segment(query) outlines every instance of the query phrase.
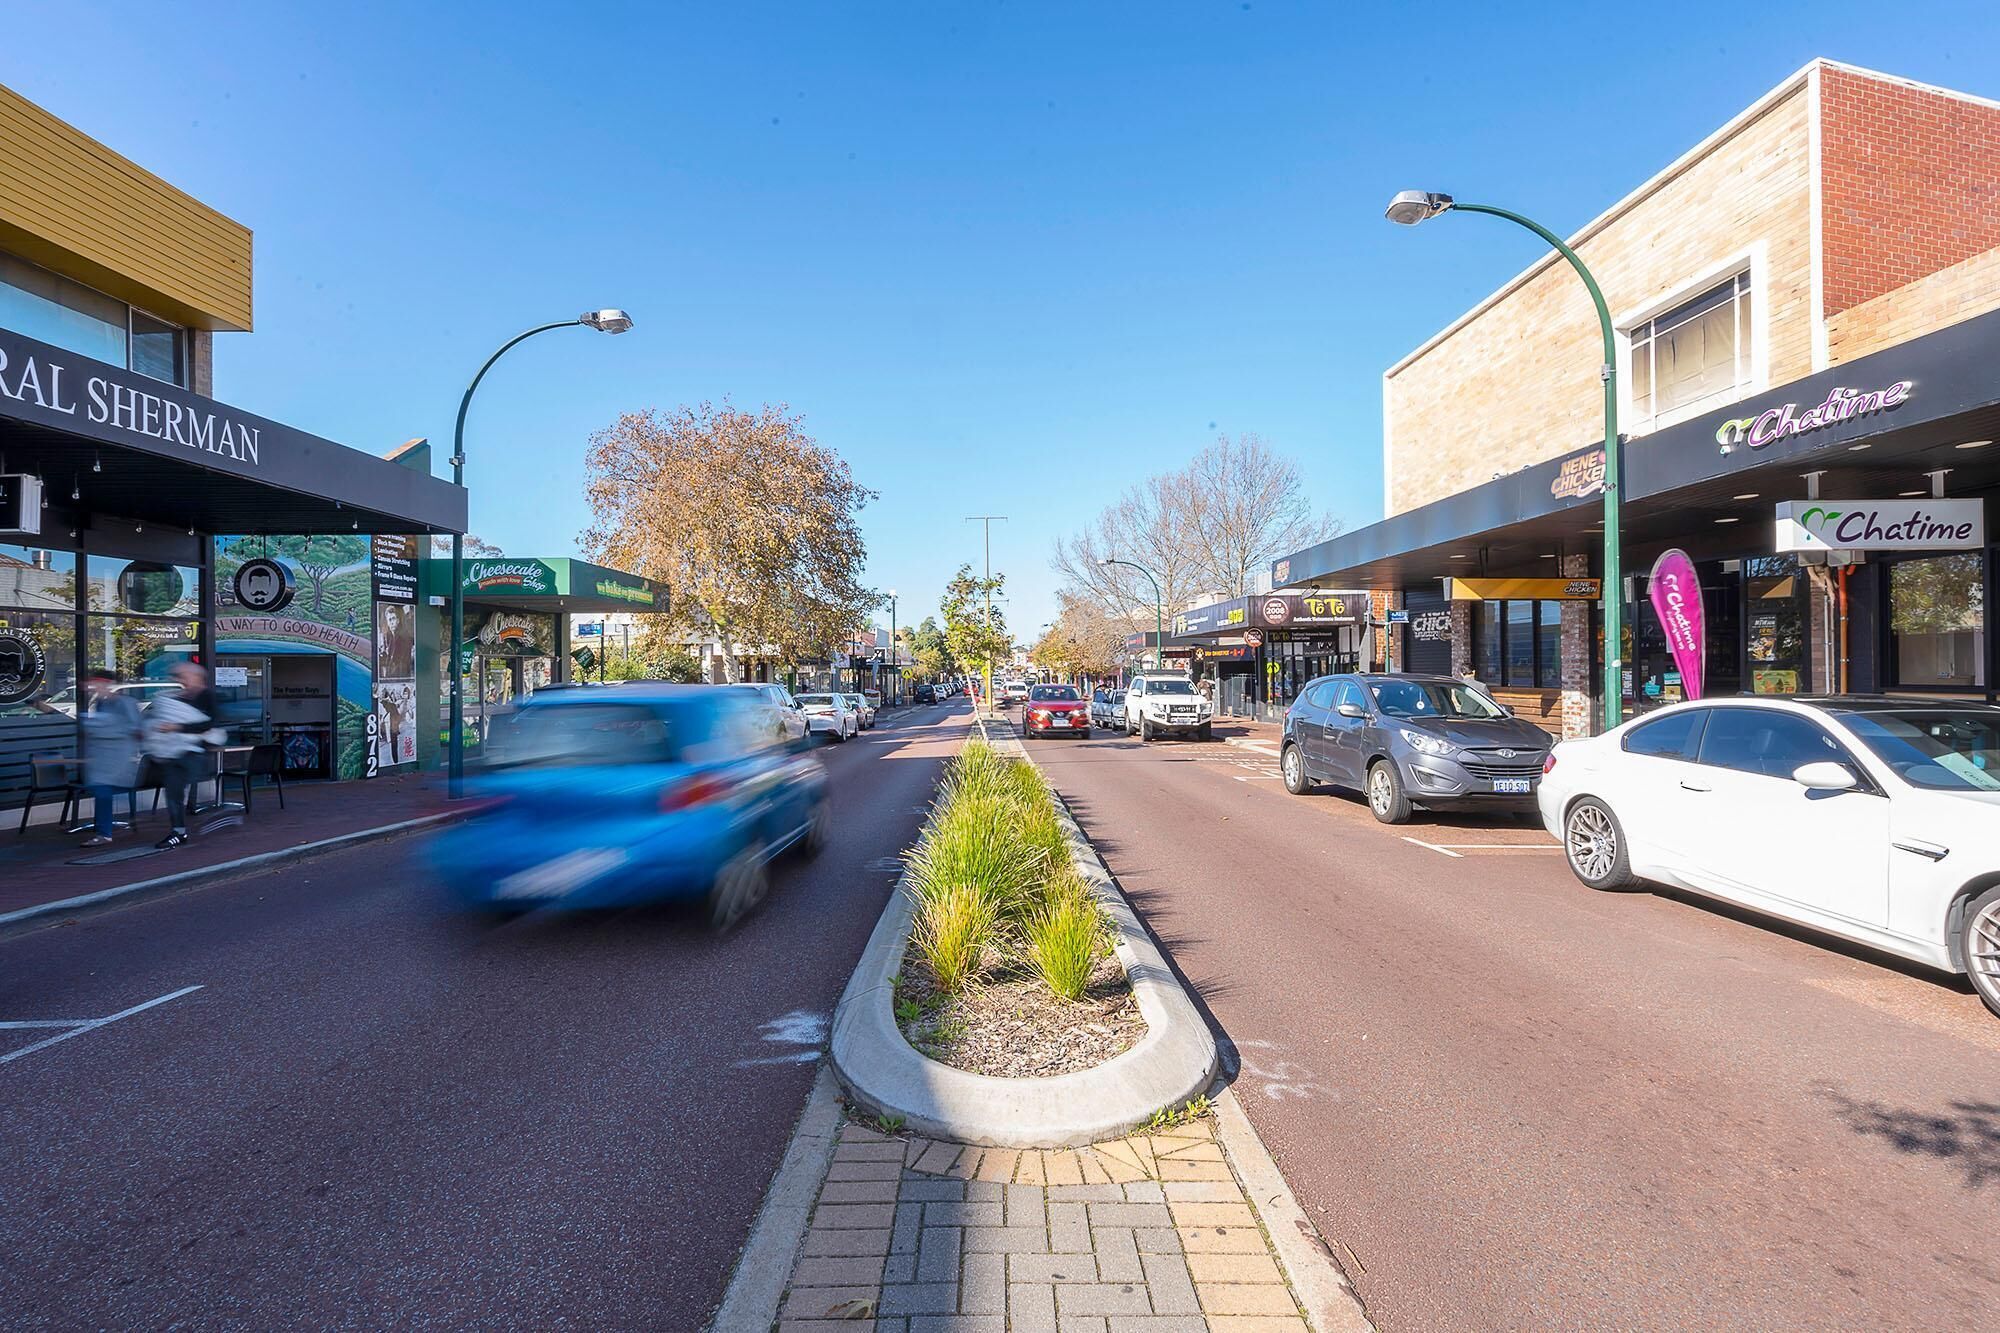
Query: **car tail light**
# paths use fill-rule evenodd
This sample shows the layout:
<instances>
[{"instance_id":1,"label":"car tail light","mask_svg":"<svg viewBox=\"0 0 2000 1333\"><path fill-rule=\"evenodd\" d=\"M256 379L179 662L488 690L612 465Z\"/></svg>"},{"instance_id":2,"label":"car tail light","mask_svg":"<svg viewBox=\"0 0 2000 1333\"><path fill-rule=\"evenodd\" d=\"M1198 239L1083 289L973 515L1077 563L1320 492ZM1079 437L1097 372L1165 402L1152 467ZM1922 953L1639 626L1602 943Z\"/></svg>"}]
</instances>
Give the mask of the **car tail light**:
<instances>
[{"instance_id":1,"label":"car tail light","mask_svg":"<svg viewBox=\"0 0 2000 1333\"><path fill-rule=\"evenodd\" d=\"M660 792L659 807L662 812L673 812L709 803L722 798L728 792L728 783L712 775L696 775L667 784Z\"/></svg>"},{"instance_id":2,"label":"car tail light","mask_svg":"<svg viewBox=\"0 0 2000 1333\"><path fill-rule=\"evenodd\" d=\"M1545 776L1551 772L1556 765L1557 758L1555 750L1552 748L1545 758L1542 771Z\"/></svg>"}]
</instances>

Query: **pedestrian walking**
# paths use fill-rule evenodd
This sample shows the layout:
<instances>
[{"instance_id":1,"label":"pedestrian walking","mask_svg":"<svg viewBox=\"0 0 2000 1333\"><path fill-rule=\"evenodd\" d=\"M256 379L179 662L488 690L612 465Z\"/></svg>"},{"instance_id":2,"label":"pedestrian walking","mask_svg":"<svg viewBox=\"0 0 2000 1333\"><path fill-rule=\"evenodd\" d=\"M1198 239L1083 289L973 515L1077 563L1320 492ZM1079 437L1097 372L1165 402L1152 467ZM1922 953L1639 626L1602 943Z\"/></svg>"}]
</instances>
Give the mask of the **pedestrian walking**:
<instances>
[{"instance_id":1,"label":"pedestrian walking","mask_svg":"<svg viewBox=\"0 0 2000 1333\"><path fill-rule=\"evenodd\" d=\"M112 841L116 795L135 788L147 723L135 701L117 689L120 679L117 672L99 668L88 673L83 684L89 705L81 720L84 739L83 772L84 785L93 799L93 832L83 845L87 847L104 846Z\"/></svg>"},{"instance_id":2,"label":"pedestrian walking","mask_svg":"<svg viewBox=\"0 0 2000 1333\"><path fill-rule=\"evenodd\" d=\"M187 815L201 774L211 732L215 730L216 704L206 668L192 661L182 661L173 669L181 690L154 700L148 707L145 751L158 768L169 811L170 833L154 845L162 850L182 846L188 839Z\"/></svg>"}]
</instances>

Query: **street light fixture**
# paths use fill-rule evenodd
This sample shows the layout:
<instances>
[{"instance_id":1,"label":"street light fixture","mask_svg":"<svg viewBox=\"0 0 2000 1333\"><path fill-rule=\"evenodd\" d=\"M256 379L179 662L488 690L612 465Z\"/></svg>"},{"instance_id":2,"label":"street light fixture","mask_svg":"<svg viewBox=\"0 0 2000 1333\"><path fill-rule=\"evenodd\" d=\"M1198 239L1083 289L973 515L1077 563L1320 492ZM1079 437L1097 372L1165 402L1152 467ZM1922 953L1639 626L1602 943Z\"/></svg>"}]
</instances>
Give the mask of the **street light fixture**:
<instances>
[{"instance_id":1,"label":"street light fixture","mask_svg":"<svg viewBox=\"0 0 2000 1333\"><path fill-rule=\"evenodd\" d=\"M1600 587L1604 637L1603 726L1608 731L1622 720L1623 672L1622 649L1623 623L1621 525L1622 485L1617 406L1615 333L1608 308L1596 279L1579 255L1558 235L1523 215L1496 206L1462 203L1443 193L1410 190L1397 193L1384 212L1390 222L1413 226L1449 211L1479 213L1498 217L1530 230L1556 250L1572 267L1586 287L1599 319L1602 338L1602 358L1599 374L1604 387L1603 579Z\"/></svg>"},{"instance_id":2,"label":"street light fixture","mask_svg":"<svg viewBox=\"0 0 2000 1333\"><path fill-rule=\"evenodd\" d=\"M1146 575L1154 590L1156 606L1156 630L1154 644L1154 664L1156 668L1164 666L1163 647L1163 601L1158 580L1149 569L1134 562L1108 558L1099 561L1100 567L1121 566L1135 569Z\"/></svg>"},{"instance_id":3,"label":"street light fixture","mask_svg":"<svg viewBox=\"0 0 2000 1333\"><path fill-rule=\"evenodd\" d=\"M464 631L463 565L463 532L452 534L451 579L451 637L447 652L451 724L448 748L448 792L451 800L461 796L464 762L463 671L460 659ZM553 322L529 328L500 346L479 369L464 392L456 418L452 456L453 484L463 487L464 449L464 427L472 396L488 371L512 347L532 336L555 329L581 326L616 335L629 330L634 322L623 309L607 308L584 313L573 320Z\"/></svg>"}]
</instances>

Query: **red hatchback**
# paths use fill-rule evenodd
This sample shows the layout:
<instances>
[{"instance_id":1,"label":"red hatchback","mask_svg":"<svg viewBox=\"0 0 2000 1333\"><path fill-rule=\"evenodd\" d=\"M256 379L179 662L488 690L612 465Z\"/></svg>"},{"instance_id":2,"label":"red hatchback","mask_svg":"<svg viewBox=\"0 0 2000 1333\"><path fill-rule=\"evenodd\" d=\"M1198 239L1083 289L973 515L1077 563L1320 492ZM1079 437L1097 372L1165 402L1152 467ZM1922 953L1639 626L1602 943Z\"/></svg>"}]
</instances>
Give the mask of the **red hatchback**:
<instances>
[{"instance_id":1,"label":"red hatchback","mask_svg":"<svg viewBox=\"0 0 2000 1333\"><path fill-rule=\"evenodd\" d=\"M1075 735L1087 737L1090 730L1088 706L1075 687L1064 685L1036 685L1031 688L1024 706L1023 723L1023 739L1051 735Z\"/></svg>"}]
</instances>

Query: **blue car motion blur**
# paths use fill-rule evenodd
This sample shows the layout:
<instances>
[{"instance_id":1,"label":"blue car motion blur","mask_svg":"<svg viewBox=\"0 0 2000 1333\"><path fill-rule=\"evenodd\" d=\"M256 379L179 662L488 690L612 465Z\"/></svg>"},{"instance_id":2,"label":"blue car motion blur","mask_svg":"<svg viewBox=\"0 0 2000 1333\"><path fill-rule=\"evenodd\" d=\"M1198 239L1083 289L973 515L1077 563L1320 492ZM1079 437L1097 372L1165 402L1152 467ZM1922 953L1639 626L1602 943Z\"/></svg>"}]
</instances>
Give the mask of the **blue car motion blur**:
<instances>
[{"instance_id":1,"label":"blue car motion blur","mask_svg":"<svg viewBox=\"0 0 2000 1333\"><path fill-rule=\"evenodd\" d=\"M824 769L819 760L780 738L762 704L748 692L717 687L642 683L540 692L493 728L482 770L467 780L467 795L486 804L475 816L444 828L430 843L430 861L447 890L463 905L486 910L593 909L664 900L702 899L711 926L725 932L763 899L768 887L768 862L789 848L816 853L830 832Z\"/></svg>"}]
</instances>

